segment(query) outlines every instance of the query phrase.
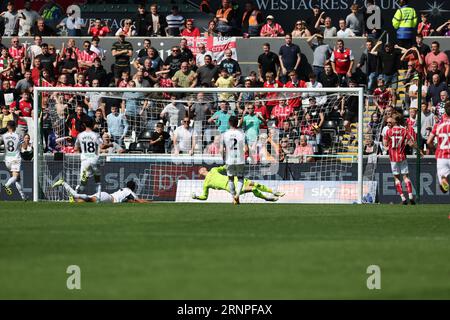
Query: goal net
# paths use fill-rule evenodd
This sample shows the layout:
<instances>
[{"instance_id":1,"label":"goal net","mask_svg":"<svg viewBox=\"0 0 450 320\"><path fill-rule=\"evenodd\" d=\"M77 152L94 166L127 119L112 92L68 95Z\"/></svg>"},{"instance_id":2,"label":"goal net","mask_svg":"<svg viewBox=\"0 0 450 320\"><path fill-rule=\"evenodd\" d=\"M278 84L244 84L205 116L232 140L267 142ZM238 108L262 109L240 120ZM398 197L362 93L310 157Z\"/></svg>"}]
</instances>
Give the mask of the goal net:
<instances>
[{"instance_id":1,"label":"goal net","mask_svg":"<svg viewBox=\"0 0 450 320\"><path fill-rule=\"evenodd\" d=\"M94 129L102 139L97 151L99 155L97 165L101 178L102 191L112 193L123 187L130 179L138 183L137 195L145 200L189 202L230 202L231 197L224 184L223 189L208 178L214 175L220 182L227 181L222 135L231 128L228 121L231 116L239 118L239 130L243 131L246 137L245 158L245 181L241 202L320 203L361 203L365 192L373 189L374 181L363 181L363 88L327 88L317 89L295 88L52 88L35 87L34 92L35 131L34 182L34 201L67 201L69 197L66 189L52 187L61 178L74 189L82 179L80 155L74 148L78 134L84 130L87 117L94 119ZM94 194L96 189L93 178L88 177L83 194ZM356 104L356 111L348 112ZM350 119L346 124L343 118Z\"/></svg>"}]
</instances>

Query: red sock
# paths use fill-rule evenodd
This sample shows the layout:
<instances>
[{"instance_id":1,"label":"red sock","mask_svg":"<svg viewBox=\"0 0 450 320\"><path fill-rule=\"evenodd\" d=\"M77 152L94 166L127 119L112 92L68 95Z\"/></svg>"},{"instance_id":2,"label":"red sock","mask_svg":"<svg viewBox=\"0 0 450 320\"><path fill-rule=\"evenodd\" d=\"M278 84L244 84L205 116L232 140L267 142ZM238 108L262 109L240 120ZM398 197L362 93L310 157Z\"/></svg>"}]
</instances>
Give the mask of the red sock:
<instances>
[{"instance_id":1,"label":"red sock","mask_svg":"<svg viewBox=\"0 0 450 320\"><path fill-rule=\"evenodd\" d=\"M406 186L408 194L412 194L412 184L410 180L409 179L406 183Z\"/></svg>"},{"instance_id":2,"label":"red sock","mask_svg":"<svg viewBox=\"0 0 450 320\"><path fill-rule=\"evenodd\" d=\"M398 194L402 196L403 194L402 186L401 182L399 182L394 185L396 185L396 189L398 193Z\"/></svg>"}]
</instances>

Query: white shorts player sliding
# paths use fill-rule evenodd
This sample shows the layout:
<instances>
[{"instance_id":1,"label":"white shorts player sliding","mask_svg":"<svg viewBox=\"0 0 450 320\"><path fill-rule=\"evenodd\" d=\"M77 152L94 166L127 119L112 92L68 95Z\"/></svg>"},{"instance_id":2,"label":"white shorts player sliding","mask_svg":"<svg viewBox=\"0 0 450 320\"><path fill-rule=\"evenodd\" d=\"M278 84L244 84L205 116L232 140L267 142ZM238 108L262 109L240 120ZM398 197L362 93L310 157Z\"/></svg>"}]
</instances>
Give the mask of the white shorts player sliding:
<instances>
[{"instance_id":1,"label":"white shorts player sliding","mask_svg":"<svg viewBox=\"0 0 450 320\"><path fill-rule=\"evenodd\" d=\"M100 195L96 194L91 195L83 194L79 194L62 179L59 179L53 186L53 188L63 186L73 199L74 202L99 202L97 197L101 197L100 202L111 203L138 202L136 203L149 203L150 201L139 198L135 193L137 187L136 183L132 180L128 181L125 188L122 188L115 192L111 194L105 192L101 192Z\"/></svg>"},{"instance_id":2,"label":"white shorts player sliding","mask_svg":"<svg viewBox=\"0 0 450 320\"><path fill-rule=\"evenodd\" d=\"M437 138L437 146L435 154L437 162L437 173L441 191L446 194L449 190L450 161L450 102L446 102L444 109L445 113L443 116L442 121L434 126L431 133L428 138L427 143L430 147L433 147L434 139Z\"/></svg>"},{"instance_id":3,"label":"white shorts player sliding","mask_svg":"<svg viewBox=\"0 0 450 320\"><path fill-rule=\"evenodd\" d=\"M11 176L4 186L4 190L8 196L12 195L11 185L15 184L17 190L24 201L27 200L22 187L20 179L21 162L20 147L21 149L22 140L16 132L16 125L14 121L7 121L7 132L2 135L3 142L5 149L5 154L4 161L7 168L10 172Z\"/></svg>"},{"instance_id":4,"label":"white shorts player sliding","mask_svg":"<svg viewBox=\"0 0 450 320\"><path fill-rule=\"evenodd\" d=\"M239 195L241 194L244 183L245 155L245 150L246 146L245 141L245 135L242 130L238 130L238 118L235 116L230 116L229 121L230 129L224 133L223 132L222 138L225 154L225 162L227 169L229 191L232 195L234 204L239 204ZM237 184L235 189L235 176L237 179Z\"/></svg>"},{"instance_id":5,"label":"white shorts player sliding","mask_svg":"<svg viewBox=\"0 0 450 320\"><path fill-rule=\"evenodd\" d=\"M96 183L97 201L101 203L101 178L100 171L98 167L99 156L98 154L100 145L102 141L98 133L94 132L93 130L94 123L92 119L89 119L85 124L86 130L82 132L78 135L75 147L77 151L81 153L80 158L81 162L80 171L80 180L78 184L75 188L76 192L83 191L88 181L88 178L93 175L95 183Z\"/></svg>"}]
</instances>

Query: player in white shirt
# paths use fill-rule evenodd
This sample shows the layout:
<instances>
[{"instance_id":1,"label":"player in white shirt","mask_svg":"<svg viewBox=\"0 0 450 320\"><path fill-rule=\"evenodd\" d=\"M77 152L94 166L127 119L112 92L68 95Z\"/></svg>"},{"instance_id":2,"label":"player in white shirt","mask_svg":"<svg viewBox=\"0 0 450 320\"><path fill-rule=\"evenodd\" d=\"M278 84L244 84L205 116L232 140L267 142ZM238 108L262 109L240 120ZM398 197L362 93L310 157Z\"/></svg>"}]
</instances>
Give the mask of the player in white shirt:
<instances>
[{"instance_id":1,"label":"player in white shirt","mask_svg":"<svg viewBox=\"0 0 450 320\"><path fill-rule=\"evenodd\" d=\"M136 195L135 191L137 187L136 183L132 179L126 183L126 187L122 188L115 192L110 194L105 192L100 193L100 202L111 203L137 202L140 203L148 203L151 201L141 199ZM53 186L54 189L59 186L63 186L72 197L74 201L70 200L72 202L99 202L98 199L99 195L97 194L90 195L84 194L79 194L72 188L62 179L59 179Z\"/></svg>"},{"instance_id":2,"label":"player in white shirt","mask_svg":"<svg viewBox=\"0 0 450 320\"><path fill-rule=\"evenodd\" d=\"M234 204L239 204L239 196L241 193L244 182L245 156L246 146L244 132L238 128L238 118L235 116L230 116L229 121L230 129L223 133L222 138L225 154L225 163L227 167L227 172L229 189L232 196ZM235 177L237 177L237 191L234 184Z\"/></svg>"},{"instance_id":3,"label":"player in white shirt","mask_svg":"<svg viewBox=\"0 0 450 320\"><path fill-rule=\"evenodd\" d=\"M5 154L4 161L7 168L10 172L11 176L4 186L4 190L8 196L12 196L12 190L10 186L14 183L20 195L23 200L27 200L22 187L20 179L21 161L21 157L20 153L22 141L20 137L16 132L16 123L13 121L8 121L7 126L7 132L2 135L2 139L5 149Z\"/></svg>"},{"instance_id":4,"label":"player in white shirt","mask_svg":"<svg viewBox=\"0 0 450 320\"><path fill-rule=\"evenodd\" d=\"M90 119L85 123L86 129L77 136L76 146L76 150L81 153L80 158L81 162L80 171L80 179L79 184L75 187L76 192L83 190L87 183L90 176L94 175L94 180L96 184L97 200L101 202L101 178L100 171L98 167L99 153L99 147L102 141L98 133L97 133L92 130L94 123L92 119Z\"/></svg>"}]
</instances>

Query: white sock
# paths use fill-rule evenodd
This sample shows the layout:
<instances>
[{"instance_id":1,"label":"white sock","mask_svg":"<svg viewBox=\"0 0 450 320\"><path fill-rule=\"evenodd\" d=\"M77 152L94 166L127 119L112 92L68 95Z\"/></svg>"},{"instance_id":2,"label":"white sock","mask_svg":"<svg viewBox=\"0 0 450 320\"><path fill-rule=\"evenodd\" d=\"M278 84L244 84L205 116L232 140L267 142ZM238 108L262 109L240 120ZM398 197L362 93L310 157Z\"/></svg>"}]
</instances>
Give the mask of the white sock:
<instances>
[{"instance_id":1,"label":"white sock","mask_svg":"<svg viewBox=\"0 0 450 320\"><path fill-rule=\"evenodd\" d=\"M25 195L23 191L21 183L18 180L17 182L16 180L15 185L22 199L25 199Z\"/></svg>"},{"instance_id":2,"label":"white sock","mask_svg":"<svg viewBox=\"0 0 450 320\"><path fill-rule=\"evenodd\" d=\"M403 193L401 196L402 201L405 201L406 199L406 198Z\"/></svg>"},{"instance_id":3,"label":"white sock","mask_svg":"<svg viewBox=\"0 0 450 320\"><path fill-rule=\"evenodd\" d=\"M97 194L96 198L97 196L97 202L100 202L101 190L101 183L97 183L96 186Z\"/></svg>"},{"instance_id":4,"label":"white sock","mask_svg":"<svg viewBox=\"0 0 450 320\"><path fill-rule=\"evenodd\" d=\"M65 182L64 181L63 186L67 192L71 194L71 195L75 197L77 194L76 190L73 189L70 185Z\"/></svg>"},{"instance_id":5,"label":"white sock","mask_svg":"<svg viewBox=\"0 0 450 320\"><path fill-rule=\"evenodd\" d=\"M413 194L411 193L409 193L408 196L411 201L413 198Z\"/></svg>"},{"instance_id":6,"label":"white sock","mask_svg":"<svg viewBox=\"0 0 450 320\"><path fill-rule=\"evenodd\" d=\"M236 194L239 196L241 194L244 182L244 179L242 178L238 178L237 187Z\"/></svg>"},{"instance_id":7,"label":"white sock","mask_svg":"<svg viewBox=\"0 0 450 320\"><path fill-rule=\"evenodd\" d=\"M234 197L236 194L234 182L234 177L229 177L229 179L228 183L231 195Z\"/></svg>"},{"instance_id":8,"label":"white sock","mask_svg":"<svg viewBox=\"0 0 450 320\"><path fill-rule=\"evenodd\" d=\"M9 187L14 183L16 182L17 178L16 176L11 176L11 178L9 179L5 185L5 187Z\"/></svg>"}]
</instances>

